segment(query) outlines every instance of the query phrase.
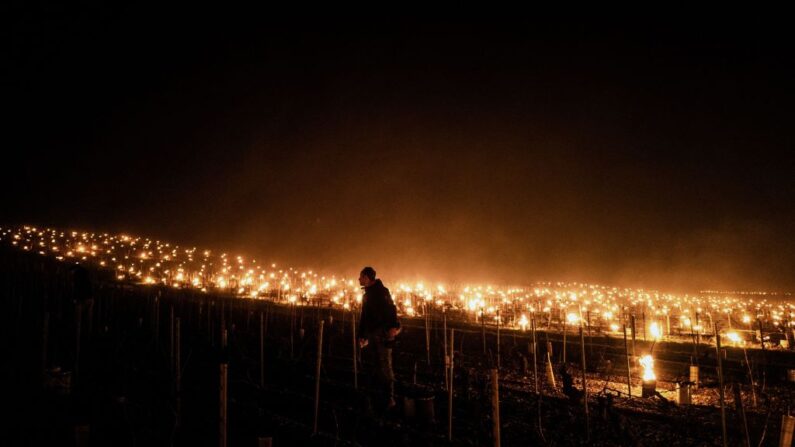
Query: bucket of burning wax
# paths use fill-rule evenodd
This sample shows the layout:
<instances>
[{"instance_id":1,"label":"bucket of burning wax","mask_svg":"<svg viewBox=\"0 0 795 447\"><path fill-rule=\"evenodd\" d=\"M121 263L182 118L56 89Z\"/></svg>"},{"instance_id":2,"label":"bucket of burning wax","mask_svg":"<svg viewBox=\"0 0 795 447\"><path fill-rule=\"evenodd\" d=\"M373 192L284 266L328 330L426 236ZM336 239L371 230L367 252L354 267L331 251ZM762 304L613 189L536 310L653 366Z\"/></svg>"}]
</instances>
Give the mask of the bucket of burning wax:
<instances>
[{"instance_id":1,"label":"bucket of burning wax","mask_svg":"<svg viewBox=\"0 0 795 447\"><path fill-rule=\"evenodd\" d=\"M795 384L795 369L788 369L787 372L787 379L789 383L791 383Z\"/></svg>"},{"instance_id":2,"label":"bucket of burning wax","mask_svg":"<svg viewBox=\"0 0 795 447\"><path fill-rule=\"evenodd\" d=\"M650 398L655 396L656 392L656 380L642 380L642 398Z\"/></svg>"},{"instance_id":3,"label":"bucket of burning wax","mask_svg":"<svg viewBox=\"0 0 795 447\"><path fill-rule=\"evenodd\" d=\"M656 393L656 376L654 372L654 358L650 355L645 355L640 358L638 363L643 367L642 386L642 397L646 398L653 397Z\"/></svg>"},{"instance_id":4,"label":"bucket of burning wax","mask_svg":"<svg viewBox=\"0 0 795 447\"><path fill-rule=\"evenodd\" d=\"M432 389L428 387L417 385L406 386L402 391L403 407L404 416L407 420L429 425L435 423L434 404L435 397Z\"/></svg>"}]
</instances>

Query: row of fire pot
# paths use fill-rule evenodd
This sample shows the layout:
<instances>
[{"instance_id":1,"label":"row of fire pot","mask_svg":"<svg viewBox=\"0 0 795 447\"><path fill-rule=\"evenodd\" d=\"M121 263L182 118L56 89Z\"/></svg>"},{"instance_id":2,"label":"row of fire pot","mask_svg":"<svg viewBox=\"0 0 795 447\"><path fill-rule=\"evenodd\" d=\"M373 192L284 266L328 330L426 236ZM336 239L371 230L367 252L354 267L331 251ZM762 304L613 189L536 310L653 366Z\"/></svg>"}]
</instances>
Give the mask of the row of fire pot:
<instances>
[{"instance_id":1,"label":"row of fire pot","mask_svg":"<svg viewBox=\"0 0 795 447\"><path fill-rule=\"evenodd\" d=\"M697 389L699 381L699 366L692 364L689 368L689 380L676 382L676 393L677 403L681 405L686 405L691 404L691 389ZM656 389L656 376L653 371L653 359L649 356L643 356L639 361L644 368L644 372L642 380L642 398L649 398L653 397L657 394ZM795 369L787 369L787 382L792 385L795 385Z\"/></svg>"}]
</instances>

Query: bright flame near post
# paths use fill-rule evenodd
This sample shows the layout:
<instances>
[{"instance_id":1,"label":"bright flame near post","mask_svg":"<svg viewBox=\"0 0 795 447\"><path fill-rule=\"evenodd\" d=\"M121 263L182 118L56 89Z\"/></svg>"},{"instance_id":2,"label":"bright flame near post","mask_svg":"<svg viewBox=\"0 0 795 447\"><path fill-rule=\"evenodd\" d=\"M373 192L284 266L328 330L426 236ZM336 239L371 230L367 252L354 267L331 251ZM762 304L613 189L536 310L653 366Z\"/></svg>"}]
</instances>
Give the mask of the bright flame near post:
<instances>
[{"instance_id":1,"label":"bright flame near post","mask_svg":"<svg viewBox=\"0 0 795 447\"><path fill-rule=\"evenodd\" d=\"M573 313L569 313L567 316L567 321L571 324L576 324L579 320L579 318L577 314Z\"/></svg>"},{"instance_id":2,"label":"bright flame near post","mask_svg":"<svg viewBox=\"0 0 795 447\"><path fill-rule=\"evenodd\" d=\"M656 380L656 376L654 372L653 367L654 361L652 355L643 355L639 360L639 362L643 368L643 375L642 377L643 381L652 381Z\"/></svg>"},{"instance_id":3,"label":"bright flame near post","mask_svg":"<svg viewBox=\"0 0 795 447\"><path fill-rule=\"evenodd\" d=\"M529 324L529 322L527 318L523 313L518 323L520 327L521 327L523 331L526 330Z\"/></svg>"},{"instance_id":4,"label":"bright flame near post","mask_svg":"<svg viewBox=\"0 0 795 447\"><path fill-rule=\"evenodd\" d=\"M657 340L661 339L662 335L662 332L659 326L656 322L652 322L650 326L650 332L653 339Z\"/></svg>"}]
</instances>

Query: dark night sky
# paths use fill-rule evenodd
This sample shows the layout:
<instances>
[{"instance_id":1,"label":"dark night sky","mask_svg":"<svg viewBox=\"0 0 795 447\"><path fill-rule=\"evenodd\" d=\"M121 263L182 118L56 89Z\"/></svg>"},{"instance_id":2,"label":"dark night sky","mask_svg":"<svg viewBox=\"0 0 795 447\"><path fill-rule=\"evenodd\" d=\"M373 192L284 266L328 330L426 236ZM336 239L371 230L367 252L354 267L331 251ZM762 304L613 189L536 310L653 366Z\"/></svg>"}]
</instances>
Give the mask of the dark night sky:
<instances>
[{"instance_id":1,"label":"dark night sky","mask_svg":"<svg viewBox=\"0 0 795 447\"><path fill-rule=\"evenodd\" d=\"M718 288L795 289L795 156L792 151L795 95L793 50L786 25L751 16L725 23L636 19L633 23L543 19L498 23L386 20L280 19L259 13L84 6L73 8L42 6L4 6L2 87L6 112L0 221L138 234L206 247L230 248L269 261L351 275L370 263L387 279L400 277L525 283L536 280L577 280L678 291Z\"/></svg>"}]
</instances>

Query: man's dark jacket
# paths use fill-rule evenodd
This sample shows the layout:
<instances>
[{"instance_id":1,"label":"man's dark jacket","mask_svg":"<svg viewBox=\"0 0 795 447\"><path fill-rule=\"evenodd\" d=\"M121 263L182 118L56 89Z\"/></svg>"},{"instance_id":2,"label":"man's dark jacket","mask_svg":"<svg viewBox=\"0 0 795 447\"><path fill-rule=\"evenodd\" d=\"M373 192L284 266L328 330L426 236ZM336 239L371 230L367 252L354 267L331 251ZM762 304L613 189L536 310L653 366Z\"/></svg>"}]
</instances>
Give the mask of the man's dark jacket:
<instances>
[{"instance_id":1,"label":"man's dark jacket","mask_svg":"<svg viewBox=\"0 0 795 447\"><path fill-rule=\"evenodd\" d=\"M374 284L365 288L365 292L362 301L362 312L358 330L360 338L367 338L375 336L385 336L388 329L400 327L395 306L389 291L382 283L379 278Z\"/></svg>"}]
</instances>

